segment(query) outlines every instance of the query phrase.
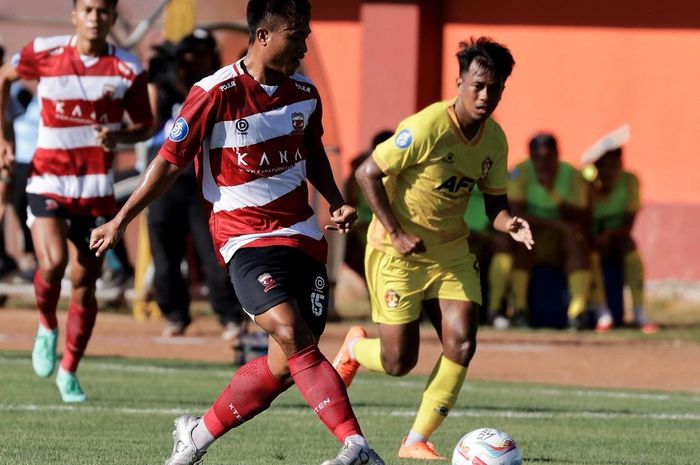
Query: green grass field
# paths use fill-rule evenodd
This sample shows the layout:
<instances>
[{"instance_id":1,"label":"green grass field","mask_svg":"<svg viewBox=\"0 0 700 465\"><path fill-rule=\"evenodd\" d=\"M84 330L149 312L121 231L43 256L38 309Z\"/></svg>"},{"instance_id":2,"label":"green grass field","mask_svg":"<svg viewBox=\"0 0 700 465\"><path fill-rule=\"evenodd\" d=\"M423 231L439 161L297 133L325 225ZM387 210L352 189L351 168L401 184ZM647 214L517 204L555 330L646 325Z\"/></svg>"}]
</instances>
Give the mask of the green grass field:
<instances>
[{"instance_id":1,"label":"green grass field","mask_svg":"<svg viewBox=\"0 0 700 465\"><path fill-rule=\"evenodd\" d=\"M228 382L233 368L226 365L87 357L81 368L81 381L91 400L82 406L62 405L52 379L36 379L27 353L0 352L0 432L0 465L79 464L161 464L170 453L172 420L183 413L201 414ZM696 465L700 462L700 395L630 390L582 389L542 385L467 381L453 412L433 438L439 450L448 455L461 435L475 428L489 426L507 431L519 441L526 464L566 465L601 464L657 465L661 463ZM260 465L283 464L314 465L336 454L339 446L293 388L278 399L268 411L225 436L212 447L205 461L206 465ZM397 464L396 451L402 436L409 429L426 378L420 377L392 378L361 372L349 393L366 435L388 464Z\"/></svg>"}]
</instances>

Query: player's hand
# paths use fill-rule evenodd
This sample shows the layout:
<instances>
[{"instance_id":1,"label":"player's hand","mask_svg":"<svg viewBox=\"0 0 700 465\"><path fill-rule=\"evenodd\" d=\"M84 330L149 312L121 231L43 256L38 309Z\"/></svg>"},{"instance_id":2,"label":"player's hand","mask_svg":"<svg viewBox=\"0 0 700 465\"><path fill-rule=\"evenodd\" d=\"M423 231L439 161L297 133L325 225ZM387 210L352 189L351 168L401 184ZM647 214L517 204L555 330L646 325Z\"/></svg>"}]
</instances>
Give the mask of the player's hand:
<instances>
[{"instance_id":1,"label":"player's hand","mask_svg":"<svg viewBox=\"0 0 700 465\"><path fill-rule=\"evenodd\" d=\"M14 147L12 143L4 138L5 137L0 136L0 169L6 169L12 171L14 166L15 158Z\"/></svg>"},{"instance_id":2,"label":"player's hand","mask_svg":"<svg viewBox=\"0 0 700 465\"><path fill-rule=\"evenodd\" d=\"M357 220L356 209L348 204L344 204L332 211L331 214L330 220L332 224L326 225L324 229L335 230L342 234L347 234Z\"/></svg>"},{"instance_id":3,"label":"player's hand","mask_svg":"<svg viewBox=\"0 0 700 465\"><path fill-rule=\"evenodd\" d=\"M524 244L528 250L532 250L534 242L531 230L528 222L521 218L517 217L512 217L507 224L507 230L513 239Z\"/></svg>"},{"instance_id":4,"label":"player's hand","mask_svg":"<svg viewBox=\"0 0 700 465\"><path fill-rule=\"evenodd\" d=\"M95 129L97 142L105 151L113 151L117 143L116 137L115 133L104 126L93 126L94 131Z\"/></svg>"},{"instance_id":5,"label":"player's hand","mask_svg":"<svg viewBox=\"0 0 700 465\"><path fill-rule=\"evenodd\" d=\"M394 247L401 255L408 255L414 253L424 253L426 250L425 246L421 238L412 234L404 232L402 229L390 234L391 241Z\"/></svg>"},{"instance_id":6,"label":"player's hand","mask_svg":"<svg viewBox=\"0 0 700 465\"><path fill-rule=\"evenodd\" d=\"M118 220L116 218L92 230L90 240L90 249L95 251L95 255L98 257L102 256L106 251L114 247L124 234L125 226L120 225Z\"/></svg>"}]
</instances>

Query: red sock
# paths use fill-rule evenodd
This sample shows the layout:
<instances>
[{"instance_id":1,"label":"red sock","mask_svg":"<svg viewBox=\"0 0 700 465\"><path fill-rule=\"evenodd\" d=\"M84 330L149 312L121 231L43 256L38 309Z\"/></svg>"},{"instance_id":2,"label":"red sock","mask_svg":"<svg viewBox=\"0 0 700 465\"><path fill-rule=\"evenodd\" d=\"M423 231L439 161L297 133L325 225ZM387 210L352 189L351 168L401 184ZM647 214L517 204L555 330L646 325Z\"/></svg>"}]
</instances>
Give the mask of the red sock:
<instances>
[{"instance_id":1,"label":"red sock","mask_svg":"<svg viewBox=\"0 0 700 465\"><path fill-rule=\"evenodd\" d=\"M36 270L34 278L34 288L37 308L39 312L39 320L41 325L48 329L53 330L57 329L58 325L56 315L56 309L61 290L60 283L52 286L44 280L39 270Z\"/></svg>"},{"instance_id":2,"label":"red sock","mask_svg":"<svg viewBox=\"0 0 700 465\"><path fill-rule=\"evenodd\" d=\"M208 430L214 438L219 438L228 431L251 419L259 413L267 409L275 398L286 389L279 382L271 373L267 364L267 356L262 356L251 361L242 366L237 370L228 386L224 389L211 407L203 416L203 420Z\"/></svg>"},{"instance_id":3,"label":"red sock","mask_svg":"<svg viewBox=\"0 0 700 465\"><path fill-rule=\"evenodd\" d=\"M314 344L292 355L288 360L289 369L298 389L308 404L340 442L344 443L346 438L351 435L362 435L358 422L351 407L345 386L336 371Z\"/></svg>"},{"instance_id":4,"label":"red sock","mask_svg":"<svg viewBox=\"0 0 700 465\"><path fill-rule=\"evenodd\" d=\"M94 327L97 313L97 305L85 308L76 303L71 301L68 312L66 331L66 342L65 349L61 363L61 367L66 371L71 372L75 372L86 348Z\"/></svg>"}]
</instances>

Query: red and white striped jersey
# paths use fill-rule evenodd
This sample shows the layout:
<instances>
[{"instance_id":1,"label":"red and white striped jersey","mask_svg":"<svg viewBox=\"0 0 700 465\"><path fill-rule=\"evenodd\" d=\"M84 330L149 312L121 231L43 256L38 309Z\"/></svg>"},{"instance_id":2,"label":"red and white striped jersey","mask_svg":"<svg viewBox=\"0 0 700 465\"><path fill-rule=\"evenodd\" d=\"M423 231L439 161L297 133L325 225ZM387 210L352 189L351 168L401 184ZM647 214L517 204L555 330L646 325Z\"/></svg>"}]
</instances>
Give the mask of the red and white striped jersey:
<instances>
[{"instance_id":1,"label":"red and white striped jersey","mask_svg":"<svg viewBox=\"0 0 700 465\"><path fill-rule=\"evenodd\" d=\"M27 186L27 193L42 195L55 200L70 212L79 215L102 216L116 214L116 204L113 193L112 153L104 150L97 142L94 125L117 129L122 127L125 109L133 122L150 124L153 119L148 99L146 74L136 58L110 43L107 54L100 57L81 56L74 45L75 36L66 35L38 38L26 45L14 60L15 69L23 79L38 80L37 94L41 107L41 119L36 153L33 159Z\"/></svg>"},{"instance_id":2,"label":"red and white striped jersey","mask_svg":"<svg viewBox=\"0 0 700 465\"><path fill-rule=\"evenodd\" d=\"M185 101L168 139L161 149L160 156L179 166L184 166L193 159L206 207L210 210L210 228L215 248L225 264L239 248L281 245L299 248L318 261L326 262L327 245L308 200L308 190L306 181L307 161L326 156L321 141L323 132L321 120L322 110L318 91L310 80L298 74L285 79L276 89L261 85L246 72L241 60L220 70L196 84Z\"/></svg>"}]
</instances>

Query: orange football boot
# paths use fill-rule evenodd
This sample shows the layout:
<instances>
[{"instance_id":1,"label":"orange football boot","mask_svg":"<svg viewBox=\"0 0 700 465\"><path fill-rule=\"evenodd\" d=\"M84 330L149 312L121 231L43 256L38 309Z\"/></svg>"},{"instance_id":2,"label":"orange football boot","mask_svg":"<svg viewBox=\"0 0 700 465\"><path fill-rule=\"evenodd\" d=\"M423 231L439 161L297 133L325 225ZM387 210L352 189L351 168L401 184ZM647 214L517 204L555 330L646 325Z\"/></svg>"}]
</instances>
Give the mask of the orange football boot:
<instances>
[{"instance_id":1,"label":"orange football boot","mask_svg":"<svg viewBox=\"0 0 700 465\"><path fill-rule=\"evenodd\" d=\"M423 460L448 460L445 456L440 455L436 450L434 444L430 442L419 442L406 446L405 442L408 437L404 436L401 447L398 452L398 457L403 458Z\"/></svg>"},{"instance_id":2,"label":"orange football boot","mask_svg":"<svg viewBox=\"0 0 700 465\"><path fill-rule=\"evenodd\" d=\"M367 334L363 327L359 326L352 326L349 330L339 351L332 363L332 365L336 370L345 384L346 388L350 386L359 368L360 363L350 357L349 347L349 343L354 340L359 339L366 338Z\"/></svg>"}]
</instances>

